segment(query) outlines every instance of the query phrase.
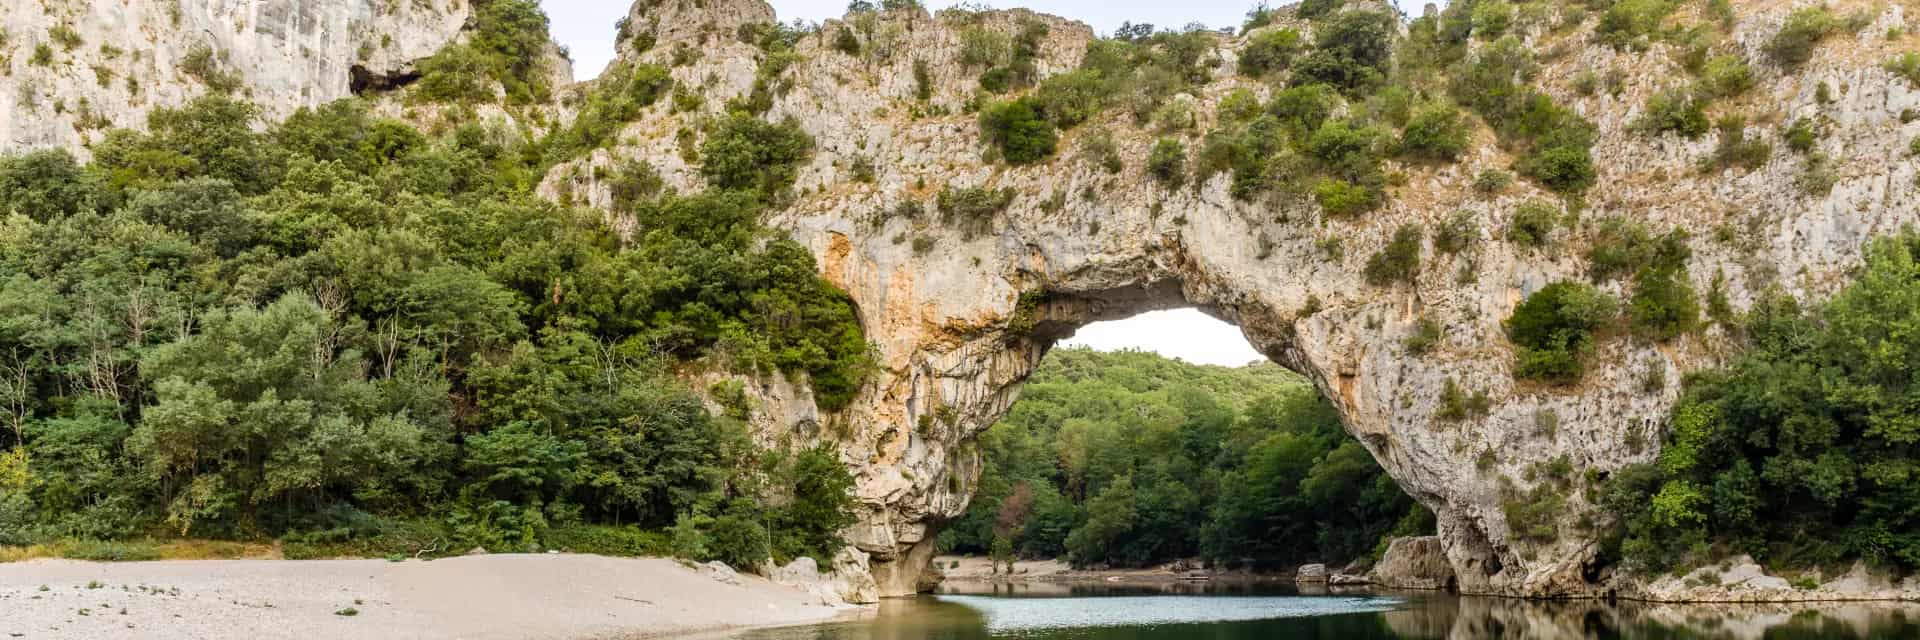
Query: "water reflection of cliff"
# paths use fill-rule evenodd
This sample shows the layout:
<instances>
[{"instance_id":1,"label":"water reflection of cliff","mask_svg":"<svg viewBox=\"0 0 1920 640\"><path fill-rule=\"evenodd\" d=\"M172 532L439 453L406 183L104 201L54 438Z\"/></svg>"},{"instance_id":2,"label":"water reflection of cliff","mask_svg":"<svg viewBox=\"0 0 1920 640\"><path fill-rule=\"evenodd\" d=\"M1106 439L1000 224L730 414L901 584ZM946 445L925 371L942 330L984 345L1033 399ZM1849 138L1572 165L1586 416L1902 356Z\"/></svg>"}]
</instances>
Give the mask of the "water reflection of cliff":
<instances>
[{"instance_id":1,"label":"water reflection of cliff","mask_svg":"<svg viewBox=\"0 0 1920 640\"><path fill-rule=\"evenodd\" d=\"M1882 602L1773 604L1761 605L1607 603L1603 601L1533 601L1409 594L1409 607L1381 615L1394 634L1403 639L1489 640L1582 640L1597 639L1646 640L1755 640L1920 638L1920 605Z\"/></svg>"}]
</instances>

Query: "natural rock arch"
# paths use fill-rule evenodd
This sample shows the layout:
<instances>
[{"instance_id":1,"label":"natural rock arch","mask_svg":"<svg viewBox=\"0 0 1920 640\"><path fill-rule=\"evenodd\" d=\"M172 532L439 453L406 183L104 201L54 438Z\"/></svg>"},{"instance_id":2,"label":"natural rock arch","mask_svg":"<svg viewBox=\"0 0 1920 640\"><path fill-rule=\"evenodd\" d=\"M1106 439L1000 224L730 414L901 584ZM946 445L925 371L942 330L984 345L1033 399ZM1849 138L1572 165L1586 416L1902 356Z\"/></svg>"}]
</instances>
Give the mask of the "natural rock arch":
<instances>
[{"instance_id":1,"label":"natural rock arch","mask_svg":"<svg viewBox=\"0 0 1920 640\"><path fill-rule=\"evenodd\" d=\"M822 274L850 293L881 366L848 409L823 415L801 380L750 379L756 437L832 439L857 477L863 518L849 533L887 594L911 592L939 525L963 511L980 468L967 443L1008 409L1049 341L1086 322L1161 306L1195 305L1239 325L1257 349L1311 379L1340 412L1347 427L1407 492L1434 510L1462 591L1533 595L1585 594L1595 545L1578 520L1588 501L1576 491L1557 518L1558 540L1536 543L1512 536L1502 504L1534 465L1565 456L1576 469L1600 474L1657 455L1658 428L1678 393L1679 373L1715 365L1738 345L1715 327L1663 344L1617 338L1602 342L1584 379L1564 389L1516 381L1500 323L1522 297L1554 281L1586 279L1587 232L1577 228L1540 252L1501 241L1521 203L1554 196L1528 183L1491 198L1470 189L1475 174L1515 163L1483 126L1457 163L1393 165L1403 178L1384 207L1360 216L1331 219L1301 197L1237 202L1220 176L1175 190L1147 178L1142 163L1158 136L1112 108L1063 136L1057 156L1025 168L987 160L969 104L981 71L961 63L963 26L910 7L873 16L871 38L854 57L832 46L839 20L795 45L800 60L783 72L767 118L792 118L818 142L791 203L768 220L813 251ZM1794 71L1766 64L1763 49L1795 2L1751 0L1725 29L1731 46L1754 64L1754 86L1733 107L1749 114L1748 139L1774 139L1798 118L1820 118L1834 186L1816 195L1795 185L1804 161L1781 150L1755 170L1701 171L1718 140L1647 135L1633 126L1645 101L1682 74L1662 43L1645 53L1599 45L1587 26L1528 34L1531 49L1548 52L1534 84L1596 125L1597 185L1583 196L1583 221L1615 216L1695 233L1687 274L1697 291L1719 287L1737 310L1768 289L1816 298L1839 288L1868 238L1920 221L1920 189L1907 142L1920 132L1920 89L1880 66L1905 43L1883 35L1907 24L1906 4L1829 0L1836 12L1869 11L1864 29L1829 37L1820 55ZM395 74L454 39L471 8L463 2L387 15L365 0L322 3L318 32L274 1L265 21L238 19L256 7L184 0L177 20L156 3L93 3L84 13L57 17L39 3L11 3L8 25L37 33L70 19L87 42L145 43L159 73L138 100L122 88L100 86L89 67L106 61L90 46L75 50L71 63L0 76L0 98L27 106L52 95L89 99L96 117L135 127L153 106L182 103L205 89L169 69L204 30L215 35L269 118L348 94L359 42L393 40L359 63L380 74ZM776 20L763 0L641 0L631 8L621 61L658 64L705 99L684 110L662 99L628 124L615 143L552 169L540 191L551 198L610 210L611 194L592 170L643 159L682 192L704 186L681 136L755 88L763 53L738 37L740 26ZM1367 285L1363 265L1404 224L1433 225L1467 210L1481 238L1471 252L1443 255L1425 243L1421 271L1409 284ZM1094 33L1083 24L1021 10L978 13L971 26L1012 34L1027 19L1050 26L1033 63L1041 78L1077 68ZM1204 85L1173 99L1190 103L1200 127L1181 136L1196 147L1224 97L1241 88L1266 98L1273 87L1234 73L1243 38L1219 34L1206 55L1219 58ZM21 108L0 113L0 144L8 151L79 144L90 137L71 110ZM1008 190L1016 196L1004 210L961 224L928 209L946 187ZM1431 419L1448 380L1491 396L1489 414L1449 425ZM1112 174L1082 156L1080 144L1094 128L1110 129L1122 170ZM1416 357L1401 345L1423 317L1447 329L1433 351ZM1619 71L1619 91L1581 92L1575 79L1587 70ZM394 99L378 106L396 116L410 111ZM314 33L350 34L301 46ZM1556 430L1536 429L1543 415L1555 416ZM564 76L566 61L554 55L549 70ZM553 104L559 122L576 114Z\"/></svg>"},{"instance_id":2,"label":"natural rock arch","mask_svg":"<svg viewBox=\"0 0 1920 640\"><path fill-rule=\"evenodd\" d=\"M864 513L850 540L869 554L883 593L911 593L941 524L963 511L980 466L967 443L1008 409L1050 341L1087 322L1168 306L1194 305L1238 325L1258 350L1312 380L1342 414L1345 426L1408 493L1433 510L1461 591L1538 596L1597 594L1589 500L1577 489L1555 513L1556 540L1519 540L1509 529L1504 504L1529 488L1528 468L1562 458L1596 478L1629 463L1652 460L1682 373L1717 363L1734 348L1732 338L1714 327L1666 344L1617 338L1599 345L1587 376L1568 388L1517 381L1501 323L1524 296L1554 281L1586 279L1581 232L1538 252L1501 241L1516 209L1525 201L1554 197L1531 184L1489 199L1470 188L1477 172L1513 164L1484 130L1457 164L1400 164L1407 181L1383 209L1356 218L1330 219L1304 198L1236 202L1221 176L1186 189L1163 189L1140 166L1157 136L1111 111L1063 136L1058 157L1030 167L985 162L973 117L918 114L913 66L924 63L934 80L927 103L955 110L973 94L975 71L959 63L960 27L909 9L882 15L882 25L910 35L913 51L882 60L834 54L826 36L801 41L791 90L775 99L769 118L792 118L819 141L817 154L798 179L798 200L769 220L816 253L822 274L852 294L882 367L849 410L822 417L799 386L777 379L756 384L756 432L765 436L830 422L857 482ZM1832 192L1812 196L1793 187L1798 163L1777 161L1747 173L1701 174L1697 165L1715 142L1651 138L1632 127L1638 104L1657 91L1666 59L1613 50L1573 32L1571 53L1543 63L1540 86L1596 124L1599 184L1585 195L1583 217L1627 216L1651 225L1695 230L1738 224L1754 230L1748 243L1695 241L1688 272L1695 290L1718 288L1740 309L1769 287L1815 297L1834 290L1868 238L1915 221L1914 171L1901 136L1888 134L1903 110L1920 107L1920 92L1877 66L1887 46L1870 37L1905 18L1890 6L1855 44L1868 52L1817 60L1798 72L1763 71L1752 94L1790 114L1821 113L1850 159ZM1459 209L1472 212L1479 239L1473 251L1443 256L1423 241L1423 268L1411 284L1369 286L1362 267L1405 224L1436 225ZM1050 24L1037 65L1044 76L1076 67L1092 32L1078 23L1016 10L981 14L976 24L1011 31L1020 19ZM947 187L1009 190L1017 196L1006 210L963 224L930 210ZM718 78L709 95L745 95L752 85L737 60L754 52L724 50L673 74L679 79ZM1222 36L1215 51L1226 62L1201 91L1181 98L1206 115L1234 88L1267 89L1231 72L1243 40ZM699 184L662 135L586 159L594 167L620 156L655 158L671 183ZM1791 7L1770 2L1744 7L1732 35L1754 58ZM1493 399L1488 414L1452 424L1432 419L1449 380ZM1109 128L1126 168L1112 175L1079 154L1077 143L1092 128ZM1620 68L1630 80L1619 97L1583 96L1570 85L1577 69ZM1445 327L1438 347L1417 357L1401 346L1424 317ZM758 0L734 0L710 14L752 21L773 17ZM664 63L671 38L696 38L700 28L661 29L654 49L634 59ZM871 182L856 181L851 168L863 161L879 169ZM1820 84L1843 88L1820 106ZM923 416L951 416L920 433Z\"/></svg>"}]
</instances>

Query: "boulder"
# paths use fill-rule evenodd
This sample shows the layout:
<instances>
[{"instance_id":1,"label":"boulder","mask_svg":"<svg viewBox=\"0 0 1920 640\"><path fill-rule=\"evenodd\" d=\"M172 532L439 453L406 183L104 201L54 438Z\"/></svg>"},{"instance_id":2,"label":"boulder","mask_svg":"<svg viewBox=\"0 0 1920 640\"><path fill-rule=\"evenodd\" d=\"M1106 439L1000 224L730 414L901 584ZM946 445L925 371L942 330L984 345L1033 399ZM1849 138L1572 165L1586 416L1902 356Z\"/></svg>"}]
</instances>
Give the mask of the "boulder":
<instances>
[{"instance_id":1,"label":"boulder","mask_svg":"<svg viewBox=\"0 0 1920 640\"><path fill-rule=\"evenodd\" d=\"M1344 573L1336 573L1329 577L1327 581L1330 586L1363 586L1371 584L1371 580L1366 576L1362 574Z\"/></svg>"},{"instance_id":2,"label":"boulder","mask_svg":"<svg viewBox=\"0 0 1920 640\"><path fill-rule=\"evenodd\" d=\"M1297 569L1295 579L1296 583L1326 583L1329 578L1329 572L1327 568L1324 564L1308 564L1302 566Z\"/></svg>"},{"instance_id":3,"label":"boulder","mask_svg":"<svg viewBox=\"0 0 1920 640\"><path fill-rule=\"evenodd\" d=\"M1385 554L1367 577L1374 584L1393 588L1412 589L1447 589L1455 585L1455 574L1446 554L1441 538L1437 536L1421 536L1396 538L1392 540Z\"/></svg>"},{"instance_id":4,"label":"boulder","mask_svg":"<svg viewBox=\"0 0 1920 640\"><path fill-rule=\"evenodd\" d=\"M835 556L833 572L822 572L812 557L800 557L783 566L775 566L769 558L762 566L762 572L774 583L804 590L819 599L822 604L832 605L847 604L870 604L878 601L879 589L868 568L866 554L848 546Z\"/></svg>"},{"instance_id":5,"label":"boulder","mask_svg":"<svg viewBox=\"0 0 1920 640\"><path fill-rule=\"evenodd\" d=\"M702 572L708 575L717 581L731 585L738 585L742 583L738 573L728 565L719 561L711 561L700 566Z\"/></svg>"}]
</instances>

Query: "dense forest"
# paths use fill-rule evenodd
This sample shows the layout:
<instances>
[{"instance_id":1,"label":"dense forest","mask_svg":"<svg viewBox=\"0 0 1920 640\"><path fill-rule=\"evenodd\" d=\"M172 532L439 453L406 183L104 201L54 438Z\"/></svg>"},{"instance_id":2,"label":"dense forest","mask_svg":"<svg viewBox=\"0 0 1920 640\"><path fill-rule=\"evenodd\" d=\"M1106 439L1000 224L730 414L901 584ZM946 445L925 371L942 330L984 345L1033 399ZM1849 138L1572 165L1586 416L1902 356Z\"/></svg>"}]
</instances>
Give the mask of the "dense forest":
<instances>
[{"instance_id":1,"label":"dense forest","mask_svg":"<svg viewBox=\"0 0 1920 640\"><path fill-rule=\"evenodd\" d=\"M1616 471L1600 493L1601 502L1623 521L1610 540L1611 553L1637 568L1654 571L1708 564L1733 553L1747 553L1772 566L1838 568L1858 558L1908 574L1920 568L1920 383L1914 370L1920 354L1920 235L1907 231L1868 246L1866 264L1854 283L1823 304L1806 305L1779 293L1759 302L1740 325L1749 348L1731 367L1694 376L1672 417L1667 441L1657 461Z\"/></svg>"},{"instance_id":2,"label":"dense forest","mask_svg":"<svg viewBox=\"0 0 1920 640\"><path fill-rule=\"evenodd\" d=\"M1041 558L1064 557L1076 565L1141 566L1200 556L1230 566L1269 568L1307 562L1343 562L1375 556L1390 536L1431 534L1433 516L1406 496L1342 427L1333 409L1306 380L1269 362L1237 368L1193 365L1143 352L1104 353L1083 349L1060 349L1047 355L1010 413L980 437L985 470L971 508L940 539L953 552Z\"/></svg>"},{"instance_id":3,"label":"dense forest","mask_svg":"<svg viewBox=\"0 0 1920 640\"><path fill-rule=\"evenodd\" d=\"M452 100L450 124L423 133L411 123L377 117L357 98L299 111L281 123L260 122L216 57L196 57L189 71L215 91L182 107L154 109L144 131L105 131L84 166L63 149L0 158L0 546L58 542L82 557L144 557L151 549L118 541L180 537L284 541L289 556L562 547L620 553L670 553L754 568L763 557L831 556L851 518L850 477L832 446L754 447L745 430L746 406L737 387L705 389L726 408L714 416L678 375L687 366L806 378L827 410L847 404L872 363L848 297L819 278L812 254L759 224L766 202L783 197L813 141L796 127L738 115L713 121L696 147L710 191L673 194L642 164L605 176L643 231L629 237L613 232L600 211L558 205L534 196L532 187L556 160L576 151L587 119L543 135L460 107L505 85L509 104L542 99L536 56L547 42L546 18L531 0L478 1L475 37L427 62L416 100ZM587 100L630 118L662 89L657 73L598 84Z\"/></svg>"}]
</instances>

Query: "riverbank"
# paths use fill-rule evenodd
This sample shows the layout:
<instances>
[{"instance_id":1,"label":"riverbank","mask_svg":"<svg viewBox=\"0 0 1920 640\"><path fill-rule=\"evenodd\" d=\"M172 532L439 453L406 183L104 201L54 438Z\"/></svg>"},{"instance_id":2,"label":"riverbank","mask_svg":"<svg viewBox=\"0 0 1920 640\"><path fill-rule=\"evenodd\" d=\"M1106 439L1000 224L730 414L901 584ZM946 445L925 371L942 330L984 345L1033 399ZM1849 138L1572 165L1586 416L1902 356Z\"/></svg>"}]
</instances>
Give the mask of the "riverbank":
<instances>
[{"instance_id":1,"label":"riverbank","mask_svg":"<svg viewBox=\"0 0 1920 640\"><path fill-rule=\"evenodd\" d=\"M1176 563L1154 567L1123 569L1076 569L1059 559L1033 560L1016 560L1011 574L1005 571L995 572L993 563L989 558L978 556L939 556L934 560L947 582L1052 583L1076 583L1091 582L1157 584L1185 582L1279 582L1293 584L1295 572L1291 569L1280 572L1260 573L1242 571L1214 572L1195 570Z\"/></svg>"},{"instance_id":2,"label":"riverbank","mask_svg":"<svg viewBox=\"0 0 1920 640\"><path fill-rule=\"evenodd\" d=\"M425 561L345 560L227 560L102 563L61 560L34 560L0 565L0 633L9 638L177 638L249 640L275 638L455 638L548 639L665 637L742 628L824 622L860 607L823 604L817 596L749 575L717 572L664 559L564 554L527 555L497 554Z\"/></svg>"}]
</instances>

